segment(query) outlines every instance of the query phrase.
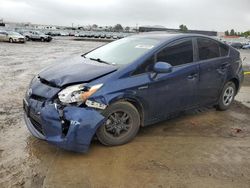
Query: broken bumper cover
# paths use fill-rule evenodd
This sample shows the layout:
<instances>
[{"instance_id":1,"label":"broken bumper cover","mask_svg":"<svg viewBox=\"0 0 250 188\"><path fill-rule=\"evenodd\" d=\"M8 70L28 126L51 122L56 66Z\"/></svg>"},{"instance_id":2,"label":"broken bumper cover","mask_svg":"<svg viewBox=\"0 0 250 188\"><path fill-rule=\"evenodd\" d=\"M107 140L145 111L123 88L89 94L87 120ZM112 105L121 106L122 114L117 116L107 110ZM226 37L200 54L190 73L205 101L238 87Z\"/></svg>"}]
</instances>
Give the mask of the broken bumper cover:
<instances>
[{"instance_id":1,"label":"broken bumper cover","mask_svg":"<svg viewBox=\"0 0 250 188\"><path fill-rule=\"evenodd\" d=\"M61 148L68 150L79 152L87 152L92 139L98 127L103 124L104 118L99 112L95 110L90 108L70 107L65 107L63 110L64 116L64 120L61 119L57 110L54 104L51 104L41 108L41 113L40 113L42 132L37 130L36 126L32 123L31 119L26 112L24 119L29 130L35 137L45 140ZM65 121L68 123L68 127L67 134L63 133L63 122L61 121Z\"/></svg>"}]
</instances>

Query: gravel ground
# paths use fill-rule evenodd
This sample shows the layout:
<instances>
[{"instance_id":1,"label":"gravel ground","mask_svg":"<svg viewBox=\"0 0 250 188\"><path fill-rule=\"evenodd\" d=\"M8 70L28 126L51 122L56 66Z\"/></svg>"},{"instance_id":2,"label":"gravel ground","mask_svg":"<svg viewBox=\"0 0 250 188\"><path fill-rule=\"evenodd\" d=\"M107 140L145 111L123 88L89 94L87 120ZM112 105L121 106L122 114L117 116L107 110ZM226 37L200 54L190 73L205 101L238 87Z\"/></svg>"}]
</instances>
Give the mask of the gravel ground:
<instances>
[{"instance_id":1,"label":"gravel ground","mask_svg":"<svg viewBox=\"0 0 250 188\"><path fill-rule=\"evenodd\" d=\"M22 106L22 98L31 78L43 68L70 56L80 54L103 44L103 42L77 41L58 38L50 43L30 42L23 44L0 43L0 123L0 187L111 187L238 187L250 187L250 109L236 101L231 109L225 112L219 112L214 109L203 109L187 112L171 120L141 129L138 135L131 143L117 147L106 147L93 140L88 154L80 154L64 151L31 136L24 124ZM250 78L246 77L246 81L237 99L247 104L250 99L248 92L250 85ZM243 51L242 54L250 58L249 51ZM240 95L244 95L244 100Z\"/></svg>"}]
</instances>

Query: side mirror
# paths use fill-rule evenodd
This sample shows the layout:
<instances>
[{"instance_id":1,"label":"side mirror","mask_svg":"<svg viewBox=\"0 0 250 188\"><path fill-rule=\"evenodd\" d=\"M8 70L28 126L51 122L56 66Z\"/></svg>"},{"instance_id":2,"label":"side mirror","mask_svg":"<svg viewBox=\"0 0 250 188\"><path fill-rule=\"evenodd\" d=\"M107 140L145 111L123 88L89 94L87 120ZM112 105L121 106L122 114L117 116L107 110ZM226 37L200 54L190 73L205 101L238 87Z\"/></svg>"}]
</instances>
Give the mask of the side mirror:
<instances>
[{"instance_id":1,"label":"side mirror","mask_svg":"<svg viewBox=\"0 0 250 188\"><path fill-rule=\"evenodd\" d=\"M155 63L155 64L153 68L153 71L157 73L168 73L172 72L172 65L168 64L170 63L162 62L159 62Z\"/></svg>"}]
</instances>

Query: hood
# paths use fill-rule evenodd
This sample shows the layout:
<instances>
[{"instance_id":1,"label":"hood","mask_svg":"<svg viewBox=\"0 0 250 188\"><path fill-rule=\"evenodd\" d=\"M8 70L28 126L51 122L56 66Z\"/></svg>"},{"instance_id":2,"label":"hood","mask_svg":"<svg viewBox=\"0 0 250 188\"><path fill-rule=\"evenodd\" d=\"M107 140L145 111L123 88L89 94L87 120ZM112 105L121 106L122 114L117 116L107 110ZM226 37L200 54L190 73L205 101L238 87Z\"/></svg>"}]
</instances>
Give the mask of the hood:
<instances>
[{"instance_id":1,"label":"hood","mask_svg":"<svg viewBox=\"0 0 250 188\"><path fill-rule=\"evenodd\" d=\"M80 83L89 82L93 80L108 74L117 70L117 67L113 65L109 65L90 60L80 56L74 58L68 59L63 62L54 65L46 69L39 73L39 78L44 81L52 85L59 87L63 87L63 86L75 83Z\"/></svg>"}]
</instances>

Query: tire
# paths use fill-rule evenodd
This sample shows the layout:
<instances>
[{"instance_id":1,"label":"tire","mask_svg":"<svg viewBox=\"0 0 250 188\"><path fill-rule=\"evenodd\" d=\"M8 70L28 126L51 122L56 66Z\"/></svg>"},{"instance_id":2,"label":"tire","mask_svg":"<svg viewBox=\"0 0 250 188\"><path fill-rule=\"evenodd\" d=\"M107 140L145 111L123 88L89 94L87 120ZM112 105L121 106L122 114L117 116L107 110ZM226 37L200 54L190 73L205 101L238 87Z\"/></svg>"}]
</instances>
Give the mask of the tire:
<instances>
[{"instance_id":1,"label":"tire","mask_svg":"<svg viewBox=\"0 0 250 188\"><path fill-rule=\"evenodd\" d=\"M43 37L40 39L42 43L43 41L44 43L45 39Z\"/></svg>"},{"instance_id":2,"label":"tire","mask_svg":"<svg viewBox=\"0 0 250 188\"><path fill-rule=\"evenodd\" d=\"M107 119L105 123L101 126L98 129L96 133L98 140L103 144L109 146L113 146L122 145L127 143L133 139L136 135L139 129L140 125L140 116L137 110L131 103L125 102L116 102L108 107L108 108L104 110L103 114L106 118Z\"/></svg>"},{"instance_id":3,"label":"tire","mask_svg":"<svg viewBox=\"0 0 250 188\"><path fill-rule=\"evenodd\" d=\"M13 43L14 42L12 38L10 38L9 41L11 43Z\"/></svg>"},{"instance_id":4,"label":"tire","mask_svg":"<svg viewBox=\"0 0 250 188\"><path fill-rule=\"evenodd\" d=\"M25 37L27 42L28 41L31 39L27 36Z\"/></svg>"},{"instance_id":5,"label":"tire","mask_svg":"<svg viewBox=\"0 0 250 188\"><path fill-rule=\"evenodd\" d=\"M217 109L221 111L225 111L225 110L229 109L233 102L236 94L236 88L235 83L234 83L230 81L231 82L227 82L224 86L222 92L220 96L219 102L217 108Z\"/></svg>"}]
</instances>

